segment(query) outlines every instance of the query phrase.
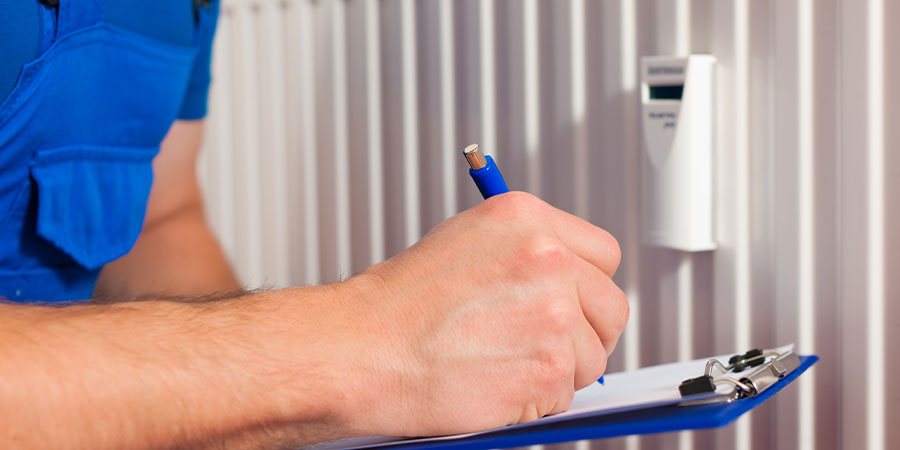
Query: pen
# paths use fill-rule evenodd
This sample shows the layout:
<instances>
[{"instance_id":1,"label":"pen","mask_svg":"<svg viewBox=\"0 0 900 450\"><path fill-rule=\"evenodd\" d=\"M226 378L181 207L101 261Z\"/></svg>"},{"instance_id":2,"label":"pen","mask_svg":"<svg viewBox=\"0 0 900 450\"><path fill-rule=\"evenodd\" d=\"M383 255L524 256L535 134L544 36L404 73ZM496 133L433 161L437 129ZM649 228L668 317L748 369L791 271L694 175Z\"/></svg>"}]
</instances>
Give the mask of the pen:
<instances>
[{"instance_id":1,"label":"pen","mask_svg":"<svg viewBox=\"0 0 900 450\"><path fill-rule=\"evenodd\" d=\"M478 144L472 144L465 147L463 154L470 166L469 173L482 195L484 199L500 194L508 192L509 190L502 175L492 157L488 155L484 155ZM604 384L604 378L602 375L598 380L598 384Z\"/></svg>"},{"instance_id":2,"label":"pen","mask_svg":"<svg viewBox=\"0 0 900 450\"><path fill-rule=\"evenodd\" d=\"M500 194L508 192L509 190L501 173L491 156L483 154L478 144L470 144L463 150L463 154L470 166L469 173L482 195L484 199Z\"/></svg>"}]
</instances>

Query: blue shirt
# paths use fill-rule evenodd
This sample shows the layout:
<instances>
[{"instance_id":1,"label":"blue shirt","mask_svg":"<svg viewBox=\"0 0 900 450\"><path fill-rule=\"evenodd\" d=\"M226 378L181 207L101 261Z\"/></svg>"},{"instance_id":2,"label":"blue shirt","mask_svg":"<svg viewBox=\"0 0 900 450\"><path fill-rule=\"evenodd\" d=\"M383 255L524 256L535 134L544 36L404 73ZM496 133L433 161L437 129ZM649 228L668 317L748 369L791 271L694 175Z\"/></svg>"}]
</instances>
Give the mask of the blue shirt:
<instances>
[{"instance_id":1,"label":"blue shirt","mask_svg":"<svg viewBox=\"0 0 900 450\"><path fill-rule=\"evenodd\" d=\"M105 21L116 26L150 37L175 44L190 45L194 37L194 0L107 0L105 7ZM23 65L39 56L40 24L39 20L40 8L48 8L37 0L0 0L0 88L0 104L5 99L15 84L21 72ZM178 117L182 119L198 119L205 116L210 78L210 64L214 27L206 35L201 37L200 51L197 56L187 92ZM209 7L214 13L218 13L218 1L213 1Z\"/></svg>"},{"instance_id":2,"label":"blue shirt","mask_svg":"<svg viewBox=\"0 0 900 450\"><path fill-rule=\"evenodd\" d=\"M38 0L0 0L0 209L0 298L16 301L65 301L89 298L101 266L129 252L141 231L152 181L152 161L174 119L198 119L204 117L210 77L209 64L219 2L195 7L195 0L59 0L59 7L50 7Z\"/></svg>"}]
</instances>

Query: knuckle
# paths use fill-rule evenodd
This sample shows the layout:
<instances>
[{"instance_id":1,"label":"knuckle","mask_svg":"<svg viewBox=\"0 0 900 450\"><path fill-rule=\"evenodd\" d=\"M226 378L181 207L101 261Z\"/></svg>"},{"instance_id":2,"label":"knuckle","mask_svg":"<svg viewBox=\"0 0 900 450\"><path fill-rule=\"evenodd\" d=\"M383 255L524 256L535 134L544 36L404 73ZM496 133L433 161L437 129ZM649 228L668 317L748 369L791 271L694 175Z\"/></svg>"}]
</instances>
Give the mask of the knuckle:
<instances>
[{"instance_id":1,"label":"knuckle","mask_svg":"<svg viewBox=\"0 0 900 450\"><path fill-rule=\"evenodd\" d=\"M563 352L557 351L554 349L548 349L544 351L540 361L543 385L548 389L555 390L559 386L562 381L571 379L574 369L574 362Z\"/></svg>"},{"instance_id":2,"label":"knuckle","mask_svg":"<svg viewBox=\"0 0 900 450\"><path fill-rule=\"evenodd\" d=\"M522 256L522 261L544 270L564 267L569 261L571 257L569 250L560 242L556 239L545 235L539 235L531 238L524 247Z\"/></svg>"},{"instance_id":3,"label":"knuckle","mask_svg":"<svg viewBox=\"0 0 900 450\"><path fill-rule=\"evenodd\" d=\"M571 331L575 324L577 319L577 311L567 301L555 300L546 300L538 313L541 314L539 318L544 325L544 328L553 333L566 335Z\"/></svg>"}]
</instances>

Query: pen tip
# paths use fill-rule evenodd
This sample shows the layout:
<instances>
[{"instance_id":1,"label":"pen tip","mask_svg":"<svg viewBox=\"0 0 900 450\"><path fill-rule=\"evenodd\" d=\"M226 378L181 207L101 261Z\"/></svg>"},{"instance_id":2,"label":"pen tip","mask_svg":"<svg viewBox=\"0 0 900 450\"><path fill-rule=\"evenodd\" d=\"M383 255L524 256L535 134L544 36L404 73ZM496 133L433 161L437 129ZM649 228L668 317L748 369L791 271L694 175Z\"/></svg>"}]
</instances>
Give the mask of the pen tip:
<instances>
[{"instance_id":1,"label":"pen tip","mask_svg":"<svg viewBox=\"0 0 900 450\"><path fill-rule=\"evenodd\" d=\"M463 155L465 156L470 166L474 170L478 170L486 166L487 162L478 144L472 144L465 147L463 151Z\"/></svg>"}]
</instances>

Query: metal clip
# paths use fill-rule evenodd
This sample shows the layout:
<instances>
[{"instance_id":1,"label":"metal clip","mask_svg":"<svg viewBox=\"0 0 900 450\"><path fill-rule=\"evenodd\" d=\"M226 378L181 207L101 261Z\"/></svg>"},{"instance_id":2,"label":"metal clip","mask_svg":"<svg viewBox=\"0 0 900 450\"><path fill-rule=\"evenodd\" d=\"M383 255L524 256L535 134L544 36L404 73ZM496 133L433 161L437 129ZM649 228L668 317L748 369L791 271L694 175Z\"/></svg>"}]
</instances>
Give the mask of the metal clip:
<instances>
[{"instance_id":1,"label":"metal clip","mask_svg":"<svg viewBox=\"0 0 900 450\"><path fill-rule=\"evenodd\" d=\"M742 398L759 394L774 384L789 373L800 366L800 361L798 355L792 351L784 353L770 361L764 364L751 373L746 377L740 379L740 382L752 388L751 391L747 393L742 394Z\"/></svg>"},{"instance_id":2,"label":"metal clip","mask_svg":"<svg viewBox=\"0 0 900 450\"><path fill-rule=\"evenodd\" d=\"M708 362L702 378L712 380L712 386L705 387L702 392L715 392L715 388L709 388L720 383L728 383L735 386L727 392L703 398L683 402L679 405L686 406L714 403L728 402L757 395L770 387L785 376L800 366L800 360L797 354L792 351L782 353L772 350L767 350L748 359L733 362L727 366L714 359ZM763 360L769 356L775 356L770 360L763 363L747 376L737 379L725 376L713 379L712 374L714 368L718 366L726 372L737 369L743 370L748 362ZM682 383L682 397L701 392L695 389L688 389L698 384L695 378Z\"/></svg>"}]
</instances>

